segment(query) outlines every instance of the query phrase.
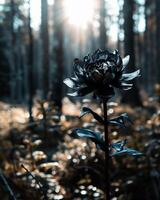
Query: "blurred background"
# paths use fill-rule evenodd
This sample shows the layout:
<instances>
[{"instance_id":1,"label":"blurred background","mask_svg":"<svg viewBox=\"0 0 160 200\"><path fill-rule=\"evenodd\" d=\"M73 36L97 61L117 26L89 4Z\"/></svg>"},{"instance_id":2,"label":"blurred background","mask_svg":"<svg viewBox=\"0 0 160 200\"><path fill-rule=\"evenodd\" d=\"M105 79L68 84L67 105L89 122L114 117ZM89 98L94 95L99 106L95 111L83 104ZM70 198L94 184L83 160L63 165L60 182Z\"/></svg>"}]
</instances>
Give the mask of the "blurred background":
<instances>
[{"instance_id":1,"label":"blurred background","mask_svg":"<svg viewBox=\"0 0 160 200\"><path fill-rule=\"evenodd\" d=\"M142 90L148 96L152 95L160 82L159 45L160 35L160 24L159 20L160 10L160 2L157 0L152 1L146 0L125 1L121 0L64 0L41 0L20 1L16 0L0 0L0 81L1 99L7 100L13 103L28 103L33 97L37 96L43 99L51 98L59 106L61 106L61 100L64 95L63 78L72 74L72 69L73 59L77 57L82 59L86 54L94 52L97 48L111 50L118 49L122 57L128 54L132 55L129 65L130 72L136 68L141 68L142 76L136 90ZM137 91L132 91L137 95L130 95L131 97L128 101L134 104L138 104Z\"/></svg>"},{"instance_id":2,"label":"blurred background","mask_svg":"<svg viewBox=\"0 0 160 200\"><path fill-rule=\"evenodd\" d=\"M82 120L78 118L81 106L90 106L100 114L101 110L94 101L66 97L67 89L63 82L64 78L69 77L73 72L73 58L82 58L98 49L119 50L121 56L130 55L130 61L128 65L128 72L141 68L141 77L134 82L135 87L129 92L119 92L114 99L116 103L110 102L108 112L109 118L127 111L134 123L125 130L120 130L121 136L117 127L109 127L111 140L116 142L123 138L127 138L129 145L145 153L146 157L136 158L114 158L111 167L112 200L160 200L160 141L159 137L160 131L160 30L160 0L0 0L0 161L0 199L9 199L9 193L3 179L5 176L17 199L43 199L43 189L47 199L73 199L77 200L98 199L104 199L104 164L103 153L96 150L95 145L87 140L72 139L71 134L73 128L82 126L103 132L103 128L89 116ZM37 177L44 187L39 191L36 181L30 173Z\"/></svg>"}]
</instances>

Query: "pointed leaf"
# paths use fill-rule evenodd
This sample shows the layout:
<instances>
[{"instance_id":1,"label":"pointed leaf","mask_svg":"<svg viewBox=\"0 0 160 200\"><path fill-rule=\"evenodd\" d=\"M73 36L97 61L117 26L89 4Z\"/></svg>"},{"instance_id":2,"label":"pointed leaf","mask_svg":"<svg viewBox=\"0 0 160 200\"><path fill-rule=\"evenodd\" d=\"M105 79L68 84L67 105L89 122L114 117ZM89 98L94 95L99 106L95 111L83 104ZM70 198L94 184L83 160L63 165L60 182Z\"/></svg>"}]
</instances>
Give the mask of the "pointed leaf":
<instances>
[{"instance_id":1,"label":"pointed leaf","mask_svg":"<svg viewBox=\"0 0 160 200\"><path fill-rule=\"evenodd\" d=\"M121 151L118 151L111 154L111 156L122 155L126 155L127 154L133 156L139 156L144 155L142 153L136 150L129 148L125 148Z\"/></svg>"},{"instance_id":2,"label":"pointed leaf","mask_svg":"<svg viewBox=\"0 0 160 200\"><path fill-rule=\"evenodd\" d=\"M92 131L92 130L87 129L83 129L79 128L81 129L75 129L74 132L75 132L77 136L91 139L96 145L96 146L104 151L105 149L105 142L101 134L97 132Z\"/></svg>"},{"instance_id":3,"label":"pointed leaf","mask_svg":"<svg viewBox=\"0 0 160 200\"><path fill-rule=\"evenodd\" d=\"M142 153L134 149L130 148L125 148L125 149L127 153L128 154L134 156L144 155Z\"/></svg>"},{"instance_id":4,"label":"pointed leaf","mask_svg":"<svg viewBox=\"0 0 160 200\"><path fill-rule=\"evenodd\" d=\"M128 140L122 140L124 141L119 141L115 143L111 144L111 147L117 151L122 151L123 150L125 145L126 145L127 141Z\"/></svg>"},{"instance_id":5,"label":"pointed leaf","mask_svg":"<svg viewBox=\"0 0 160 200\"><path fill-rule=\"evenodd\" d=\"M121 141L111 144L112 149L113 149L116 151L110 154L112 156L120 155L124 155L126 154L134 156L143 155L142 153L138 151L131 148L129 148L125 147L125 146L127 142L127 140L123 140L125 141Z\"/></svg>"},{"instance_id":6,"label":"pointed leaf","mask_svg":"<svg viewBox=\"0 0 160 200\"><path fill-rule=\"evenodd\" d=\"M121 127L122 128L126 128L125 122L127 121L131 123L133 122L129 119L129 117L127 113L124 113L122 114L118 117L112 119L108 121L108 125L109 124Z\"/></svg>"},{"instance_id":7,"label":"pointed leaf","mask_svg":"<svg viewBox=\"0 0 160 200\"><path fill-rule=\"evenodd\" d=\"M87 114L92 114L94 118L95 119L99 122L103 124L104 124L104 122L103 118L89 108L87 107L83 107L80 114L80 118Z\"/></svg>"},{"instance_id":8,"label":"pointed leaf","mask_svg":"<svg viewBox=\"0 0 160 200\"><path fill-rule=\"evenodd\" d=\"M80 128L75 130L76 134L80 137L92 138L92 139L97 141L98 143L98 141L101 142L102 140L102 135L100 133L92 131L93 130L86 129L82 129Z\"/></svg>"}]
</instances>

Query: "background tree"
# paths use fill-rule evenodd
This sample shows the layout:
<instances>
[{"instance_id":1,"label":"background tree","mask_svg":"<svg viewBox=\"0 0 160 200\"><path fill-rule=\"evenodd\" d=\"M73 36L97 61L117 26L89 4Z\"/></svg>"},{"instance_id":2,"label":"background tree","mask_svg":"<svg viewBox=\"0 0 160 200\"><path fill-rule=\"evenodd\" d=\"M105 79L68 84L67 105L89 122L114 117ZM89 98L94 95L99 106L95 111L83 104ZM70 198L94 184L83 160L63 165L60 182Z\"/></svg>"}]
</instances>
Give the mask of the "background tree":
<instances>
[{"instance_id":1,"label":"background tree","mask_svg":"<svg viewBox=\"0 0 160 200\"><path fill-rule=\"evenodd\" d=\"M0 31L1 29L0 34L0 59L1 63L0 72L0 85L1 97L11 96L10 95L10 89L9 84L10 78L8 74L8 73L10 70L9 63L7 57L7 52L8 46L6 34L7 31L6 30L4 27L4 23L0 23Z\"/></svg>"},{"instance_id":2,"label":"background tree","mask_svg":"<svg viewBox=\"0 0 160 200\"><path fill-rule=\"evenodd\" d=\"M155 13L156 19L156 58L157 72L158 72L157 75L157 83L160 84L160 57L159 59L160 53L160 2L159 0L155 0L156 4L155 5L155 9L156 15Z\"/></svg>"},{"instance_id":3,"label":"background tree","mask_svg":"<svg viewBox=\"0 0 160 200\"><path fill-rule=\"evenodd\" d=\"M34 76L33 78L33 36L31 24L31 15L30 0L29 1L28 18L28 33L29 37L28 50L28 91L29 89L28 94L28 101L29 117L29 121L32 122L33 122L32 110L33 104L33 97L34 93L33 80Z\"/></svg>"},{"instance_id":4,"label":"background tree","mask_svg":"<svg viewBox=\"0 0 160 200\"><path fill-rule=\"evenodd\" d=\"M100 22L99 20L100 24L100 28L99 32L100 30L99 42L99 46L101 49L105 49L107 45L106 46L107 42L107 38L106 27L106 7L105 0L100 0L99 5L100 3L100 9L99 7L100 13Z\"/></svg>"},{"instance_id":5,"label":"background tree","mask_svg":"<svg viewBox=\"0 0 160 200\"><path fill-rule=\"evenodd\" d=\"M16 92L15 94L16 89L16 85L15 78L16 67L15 48L16 40L16 36L14 28L15 12L15 4L14 0L11 0L10 3L10 32L10 60L9 58L10 62L10 89L11 99L14 103L16 96Z\"/></svg>"},{"instance_id":6,"label":"background tree","mask_svg":"<svg viewBox=\"0 0 160 200\"><path fill-rule=\"evenodd\" d=\"M49 64L50 66L49 57L49 41L48 24L48 5L47 0L41 0L41 32L42 48L42 57L43 79L43 96L46 100L49 89Z\"/></svg>"},{"instance_id":7,"label":"background tree","mask_svg":"<svg viewBox=\"0 0 160 200\"><path fill-rule=\"evenodd\" d=\"M135 69L135 49L134 26L134 22L133 17L135 5L134 6L134 1L126 0L124 2L123 8L124 20L124 54L126 55L130 55L130 60L129 64L128 71L134 71ZM141 99L140 101L139 91L137 86L135 82L134 81L135 87L131 90L130 94L129 94L125 92L123 95L122 102L125 103L129 103L135 106L136 105L141 105Z\"/></svg>"},{"instance_id":8,"label":"background tree","mask_svg":"<svg viewBox=\"0 0 160 200\"><path fill-rule=\"evenodd\" d=\"M54 50L53 48L55 62L56 68L55 66L54 77L52 80L53 82L53 91L52 98L55 103L56 107L57 105L58 110L60 110L62 105L63 88L63 84L64 66L64 50L63 45L64 39L63 26L64 28L63 7L63 0L55 0L54 5L54 12L53 10L54 16Z\"/></svg>"},{"instance_id":9,"label":"background tree","mask_svg":"<svg viewBox=\"0 0 160 200\"><path fill-rule=\"evenodd\" d=\"M145 2L137 0L132 2L119 0L117 5L110 1L99 0L91 1L92 6L89 6L87 10L90 13L91 8L92 17L88 20L87 16L84 23L75 22L71 24L71 18L75 17L75 14L79 12L78 6L83 5L82 1L77 1L78 7L75 3L74 9L72 0L55 1L52 5L48 4L47 0L41 0L37 1L37 13L38 11L38 5L41 13L40 29L32 27L33 43L33 65L32 70L33 78L33 97L36 92L43 93L43 98L47 99L47 94L50 88L52 92L52 98L60 108L63 95L63 86L62 82L64 74L66 75L72 71L72 60L76 57L80 57L99 48L104 49L106 48L113 49L117 47L122 54L131 54L130 68L129 71L133 71L135 66L142 66L142 79L141 86L148 95L154 95L154 85L159 82L159 61L158 57L159 53L159 1L146 0ZM11 102L18 103L25 102L29 95L29 82L32 82L28 77L29 71L28 65L29 59L29 45L30 41L28 31L27 0L7 0L1 6L1 14L0 23L2 28L0 44L1 58L0 62L1 66L0 72L1 92L1 96ZM124 96L123 101L138 105L140 101L138 89L140 85L137 85L128 96ZM71 3L72 10L69 10L67 5ZM89 5L90 1L86 0L85 6ZM146 25L140 28L142 22ZM68 16L68 12L74 12L72 14ZM40 7L38 2L41 2L42 6ZM156 75L150 77L151 73ZM111 3L115 6L111 8ZM117 28L112 29L113 25ZM34 1L32 1L32 7ZM143 15L143 9L145 12Z\"/></svg>"}]
</instances>

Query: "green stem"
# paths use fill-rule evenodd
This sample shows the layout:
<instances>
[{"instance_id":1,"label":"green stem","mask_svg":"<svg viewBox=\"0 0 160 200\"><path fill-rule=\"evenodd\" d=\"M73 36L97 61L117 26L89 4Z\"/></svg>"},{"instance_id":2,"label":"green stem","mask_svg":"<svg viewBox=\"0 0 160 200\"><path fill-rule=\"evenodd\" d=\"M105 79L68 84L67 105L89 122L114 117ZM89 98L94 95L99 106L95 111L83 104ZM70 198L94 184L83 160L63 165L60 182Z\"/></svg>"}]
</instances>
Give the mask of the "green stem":
<instances>
[{"instance_id":1,"label":"green stem","mask_svg":"<svg viewBox=\"0 0 160 200\"><path fill-rule=\"evenodd\" d=\"M109 200L110 200L110 187L109 172L109 140L108 131L108 127L107 118L108 120L107 113L107 100L103 100L103 104L104 120L105 121L104 128L104 136L106 145L105 156L105 179L106 185L105 183L106 194L106 198L104 199Z\"/></svg>"}]
</instances>

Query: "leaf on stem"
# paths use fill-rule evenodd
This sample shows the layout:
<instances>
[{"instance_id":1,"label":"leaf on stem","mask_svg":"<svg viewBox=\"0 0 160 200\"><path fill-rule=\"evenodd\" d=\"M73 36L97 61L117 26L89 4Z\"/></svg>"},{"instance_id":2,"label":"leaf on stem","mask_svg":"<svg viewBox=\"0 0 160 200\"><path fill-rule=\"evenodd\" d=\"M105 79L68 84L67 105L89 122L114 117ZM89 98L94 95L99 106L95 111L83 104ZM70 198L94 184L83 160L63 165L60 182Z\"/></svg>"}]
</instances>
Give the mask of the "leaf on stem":
<instances>
[{"instance_id":1,"label":"leaf on stem","mask_svg":"<svg viewBox=\"0 0 160 200\"><path fill-rule=\"evenodd\" d=\"M115 143L114 143L111 145L113 149L117 150L115 151L119 151L123 150L124 146L127 144L127 140L122 140L124 141L119 141Z\"/></svg>"},{"instance_id":2,"label":"leaf on stem","mask_svg":"<svg viewBox=\"0 0 160 200\"><path fill-rule=\"evenodd\" d=\"M138 151L131 148L129 148L125 147L125 146L127 142L125 139L124 141L120 141L115 143L111 145L112 149L113 149L116 151L110 154L111 156L124 155L128 154L129 155L134 156L138 156L143 155L142 153Z\"/></svg>"},{"instance_id":3,"label":"leaf on stem","mask_svg":"<svg viewBox=\"0 0 160 200\"><path fill-rule=\"evenodd\" d=\"M124 113L122 114L118 117L112 119L108 121L108 124L121 127L122 128L126 128L126 121L130 122L131 124L132 122L129 117L127 113Z\"/></svg>"},{"instance_id":4,"label":"leaf on stem","mask_svg":"<svg viewBox=\"0 0 160 200\"><path fill-rule=\"evenodd\" d=\"M99 123L104 124L104 122L103 118L89 108L87 107L83 107L80 114L80 118L87 114L93 114L91 115L95 118L93 119L96 119Z\"/></svg>"},{"instance_id":5,"label":"leaf on stem","mask_svg":"<svg viewBox=\"0 0 160 200\"><path fill-rule=\"evenodd\" d=\"M102 134L101 134L97 132L95 132L91 130L87 129L83 129L79 128L80 129L75 129L74 132L77 136L84 138L88 138L92 140L96 145L97 148L99 148L104 151L105 149L105 142L103 138Z\"/></svg>"}]
</instances>

